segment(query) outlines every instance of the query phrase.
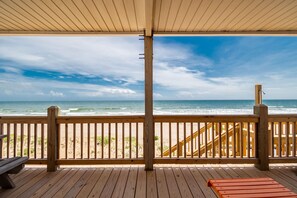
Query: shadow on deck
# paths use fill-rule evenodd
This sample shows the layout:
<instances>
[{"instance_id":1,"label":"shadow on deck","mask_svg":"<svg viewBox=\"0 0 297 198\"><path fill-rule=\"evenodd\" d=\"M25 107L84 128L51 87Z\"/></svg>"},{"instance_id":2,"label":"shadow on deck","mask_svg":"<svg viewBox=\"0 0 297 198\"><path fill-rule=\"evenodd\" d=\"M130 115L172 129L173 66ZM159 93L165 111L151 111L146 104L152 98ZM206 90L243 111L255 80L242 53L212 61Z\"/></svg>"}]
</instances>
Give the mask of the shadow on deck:
<instances>
[{"instance_id":1,"label":"shadow on deck","mask_svg":"<svg viewBox=\"0 0 297 198\"><path fill-rule=\"evenodd\" d=\"M297 193L297 164L292 165L275 165L270 167L270 171L260 171L252 166L248 165L176 165L160 166L156 165L154 171L145 172L143 166L134 166L84 167L78 167L74 168L64 167L60 168L57 172L51 173L46 172L46 168L34 167L27 167L17 175L11 175L17 187L10 190L0 189L0 197L100 197L181 197L216 197L212 190L206 184L208 179L215 178L238 178L261 177L269 177L273 179L291 190Z\"/></svg>"}]
</instances>

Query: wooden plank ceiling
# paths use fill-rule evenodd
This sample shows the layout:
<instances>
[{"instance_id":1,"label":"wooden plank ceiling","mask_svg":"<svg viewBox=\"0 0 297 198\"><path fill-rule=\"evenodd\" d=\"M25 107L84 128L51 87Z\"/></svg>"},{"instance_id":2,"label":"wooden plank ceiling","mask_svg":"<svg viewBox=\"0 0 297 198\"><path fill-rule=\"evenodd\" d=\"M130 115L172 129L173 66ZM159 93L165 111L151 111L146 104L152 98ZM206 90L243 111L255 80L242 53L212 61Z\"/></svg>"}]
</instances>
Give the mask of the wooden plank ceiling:
<instances>
[{"instance_id":1,"label":"wooden plank ceiling","mask_svg":"<svg viewBox=\"0 0 297 198\"><path fill-rule=\"evenodd\" d=\"M253 34L296 34L297 30L297 0L0 0L0 34L4 35L11 34L141 34L144 30L148 36L153 32L157 35L160 34L232 34L244 34L248 33Z\"/></svg>"}]
</instances>

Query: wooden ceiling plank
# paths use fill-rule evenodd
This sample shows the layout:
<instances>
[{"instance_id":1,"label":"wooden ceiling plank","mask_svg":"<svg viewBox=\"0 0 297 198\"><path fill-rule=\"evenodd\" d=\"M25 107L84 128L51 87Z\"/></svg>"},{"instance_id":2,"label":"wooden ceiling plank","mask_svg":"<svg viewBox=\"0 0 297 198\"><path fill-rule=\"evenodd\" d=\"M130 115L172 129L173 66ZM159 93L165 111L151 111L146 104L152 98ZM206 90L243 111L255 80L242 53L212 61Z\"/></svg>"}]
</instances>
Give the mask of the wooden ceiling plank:
<instances>
[{"instance_id":1,"label":"wooden ceiling plank","mask_svg":"<svg viewBox=\"0 0 297 198\"><path fill-rule=\"evenodd\" d=\"M88 30L89 28L92 29L94 31L101 31L101 27L100 26L95 19L93 15L90 11L86 5L86 3L82 0L76 0L72 2L76 5L76 8L80 11L78 16L83 23L86 24L86 21L88 25L89 23ZM77 12L76 13L77 15Z\"/></svg>"},{"instance_id":2,"label":"wooden ceiling plank","mask_svg":"<svg viewBox=\"0 0 297 198\"><path fill-rule=\"evenodd\" d=\"M153 34L154 20L154 5L155 7L154 2L155 4L154 0L145 0L145 33L144 31L145 36L152 36Z\"/></svg>"},{"instance_id":3,"label":"wooden ceiling plank","mask_svg":"<svg viewBox=\"0 0 297 198\"><path fill-rule=\"evenodd\" d=\"M177 16L180 11L182 2L184 0L175 0L173 1L172 1L168 16L167 21L165 28L168 31L172 31L174 24L176 20Z\"/></svg>"},{"instance_id":4,"label":"wooden ceiling plank","mask_svg":"<svg viewBox=\"0 0 297 198\"><path fill-rule=\"evenodd\" d=\"M295 3L287 7L281 15L277 15L279 16L270 22L261 27L262 28L265 30L273 30L278 27L281 27L283 23L287 23L285 22L296 19L297 0Z\"/></svg>"},{"instance_id":5,"label":"wooden ceiling plank","mask_svg":"<svg viewBox=\"0 0 297 198\"><path fill-rule=\"evenodd\" d=\"M92 15L93 15L94 19L98 25L102 32L103 31L110 31L109 28L108 28L106 23L98 9L93 0L83 0L84 3L87 8Z\"/></svg>"},{"instance_id":6,"label":"wooden ceiling plank","mask_svg":"<svg viewBox=\"0 0 297 198\"><path fill-rule=\"evenodd\" d=\"M284 13L285 13L287 9L291 7L296 1L297 0L286 0L278 6L273 9L268 13L258 20L254 22L254 23L247 27L249 29L260 29L266 24L274 20L275 20Z\"/></svg>"},{"instance_id":7,"label":"wooden ceiling plank","mask_svg":"<svg viewBox=\"0 0 297 198\"><path fill-rule=\"evenodd\" d=\"M178 31L184 20L186 15L187 14L189 10L193 0L183 0L180 6L180 8L175 20L175 21L172 27L171 31Z\"/></svg>"},{"instance_id":8,"label":"wooden ceiling plank","mask_svg":"<svg viewBox=\"0 0 297 198\"><path fill-rule=\"evenodd\" d=\"M64 28L65 31L69 31L73 30L70 26L57 15L52 9L52 8L45 4L43 1L39 0L32 0L30 1L38 7L51 18L52 18L52 20L56 22L57 25L58 23L61 28L61 30L62 32ZM51 1L47 1L48 3Z\"/></svg>"},{"instance_id":9,"label":"wooden ceiling plank","mask_svg":"<svg viewBox=\"0 0 297 198\"><path fill-rule=\"evenodd\" d=\"M262 13L265 9L269 9L268 7L273 3L270 1L265 1L265 0L260 3L253 6L255 7L250 6L248 10L247 8L243 13L242 11L241 15L236 18L236 22L235 19L232 24L232 26L230 23L230 29L234 30L238 30L240 26L241 26L242 29L245 29L245 27L241 25L244 24L250 21L258 14L262 11Z\"/></svg>"},{"instance_id":10,"label":"wooden ceiling plank","mask_svg":"<svg viewBox=\"0 0 297 198\"><path fill-rule=\"evenodd\" d=\"M134 3L136 17L134 18L136 18L137 26L137 31L143 31L145 28L145 1L143 0L135 0L133 1Z\"/></svg>"},{"instance_id":11,"label":"wooden ceiling plank","mask_svg":"<svg viewBox=\"0 0 297 198\"><path fill-rule=\"evenodd\" d=\"M39 0L30 0L30 1L32 5L35 10L38 10L39 13L43 14L44 18L45 17L51 18L49 20L58 27L60 27L59 29L62 31L72 30L66 23L51 10L48 6L43 3L43 1Z\"/></svg>"},{"instance_id":12,"label":"wooden ceiling plank","mask_svg":"<svg viewBox=\"0 0 297 198\"><path fill-rule=\"evenodd\" d=\"M231 3L235 0L223 0L222 2L217 9L216 12L214 12L208 20L207 23L205 23L201 29L203 31L207 31L211 28L213 24L220 20L220 19L224 14L228 8L233 4Z\"/></svg>"},{"instance_id":13,"label":"wooden ceiling plank","mask_svg":"<svg viewBox=\"0 0 297 198\"><path fill-rule=\"evenodd\" d=\"M113 21L110 16L103 2L103 0L93 0L93 2L95 5L98 11L102 17L102 19L104 19L106 25L110 32L115 32L117 31Z\"/></svg>"},{"instance_id":14,"label":"wooden ceiling plank","mask_svg":"<svg viewBox=\"0 0 297 198\"><path fill-rule=\"evenodd\" d=\"M284 28L284 29L291 30L295 30L297 26L297 21L295 20L293 21L289 24L287 24Z\"/></svg>"},{"instance_id":15,"label":"wooden ceiling plank","mask_svg":"<svg viewBox=\"0 0 297 198\"><path fill-rule=\"evenodd\" d=\"M291 24L297 21L297 14L295 11L294 13L288 14L287 17L284 18L280 20L276 23L273 25L269 26L269 28L265 28L265 29L270 30L276 30L280 28L284 30L286 30L286 26L287 28L288 24Z\"/></svg>"},{"instance_id":16,"label":"wooden ceiling plank","mask_svg":"<svg viewBox=\"0 0 297 198\"><path fill-rule=\"evenodd\" d=\"M242 1L238 0L232 0L232 1L229 6L225 9L219 17L214 21L213 22L209 27L207 30L208 31L216 31L221 25L221 24L225 22L230 15L232 15L232 14L240 5Z\"/></svg>"},{"instance_id":17,"label":"wooden ceiling plank","mask_svg":"<svg viewBox=\"0 0 297 198\"><path fill-rule=\"evenodd\" d=\"M9 28L6 26L0 23L0 32L2 31L6 31L10 29L11 28ZM0 34L0 35L1 35L2 34Z\"/></svg>"},{"instance_id":18,"label":"wooden ceiling plank","mask_svg":"<svg viewBox=\"0 0 297 198\"><path fill-rule=\"evenodd\" d=\"M125 14L127 18L128 23L131 31L138 31L138 26L136 17L136 13L134 0L120 0L124 2Z\"/></svg>"},{"instance_id":19,"label":"wooden ceiling plank","mask_svg":"<svg viewBox=\"0 0 297 198\"><path fill-rule=\"evenodd\" d=\"M112 31L105 32L99 31L101 32L95 32L75 31L31 31L17 31L8 30L4 31L0 31L0 36L65 36L69 37L74 36L91 36L89 37L96 36L94 37L103 36L136 36L143 33L143 31L139 32L116 32L118 31L110 32Z\"/></svg>"},{"instance_id":20,"label":"wooden ceiling plank","mask_svg":"<svg viewBox=\"0 0 297 198\"><path fill-rule=\"evenodd\" d=\"M60 5L62 5L63 10L76 25L83 31L94 31L94 29L91 24L87 21L85 17L75 3L75 1L69 0L56 0L56 2L64 2Z\"/></svg>"},{"instance_id":21,"label":"wooden ceiling plank","mask_svg":"<svg viewBox=\"0 0 297 198\"><path fill-rule=\"evenodd\" d=\"M260 4L262 5L258 7L252 11L249 15L245 17L245 21L243 22L238 23L233 27L238 31L246 29L247 29L251 30L248 27L262 18L268 13L272 11L275 8L279 6L284 2L282 1L275 1L265 0L266 3Z\"/></svg>"},{"instance_id":22,"label":"wooden ceiling plank","mask_svg":"<svg viewBox=\"0 0 297 198\"><path fill-rule=\"evenodd\" d=\"M77 14L75 13L71 10L70 9L68 4L66 4L64 0L54 0L48 1L44 0L44 2L48 3L49 2L53 2L53 4L62 12L58 14L64 13L61 15L60 15L63 20L67 20L67 24L69 24L70 23L74 25L71 27L75 28L75 31L87 31L86 27L79 21L75 15Z\"/></svg>"},{"instance_id":23,"label":"wooden ceiling plank","mask_svg":"<svg viewBox=\"0 0 297 198\"><path fill-rule=\"evenodd\" d=\"M128 17L128 15L134 15L131 17L135 16L134 9L130 10L131 9L127 8L127 4L125 4L129 2L125 1L127 2L124 2L124 0L114 0L115 7L117 12L122 25L124 31L131 31L132 28L131 27L130 21ZM138 26L135 24L134 24L134 25ZM132 18L131 20L133 20Z\"/></svg>"},{"instance_id":24,"label":"wooden ceiling plank","mask_svg":"<svg viewBox=\"0 0 297 198\"><path fill-rule=\"evenodd\" d=\"M284 24L283 22L282 27L285 29L289 29L287 28L291 29L294 27L294 25L295 23L295 27L294 29L296 29L297 27L296 22L297 24L297 12L295 12L295 13L290 16L292 16L291 19L287 20L289 21L284 21Z\"/></svg>"},{"instance_id":25,"label":"wooden ceiling plank","mask_svg":"<svg viewBox=\"0 0 297 198\"><path fill-rule=\"evenodd\" d=\"M119 16L115 7L114 1L112 0L103 0L103 4L106 9L109 16L113 23L116 30L117 31L123 31L123 26L120 21Z\"/></svg>"},{"instance_id":26,"label":"wooden ceiling plank","mask_svg":"<svg viewBox=\"0 0 297 198\"><path fill-rule=\"evenodd\" d=\"M40 22L48 27L52 30L58 30L56 31L63 29L61 30L65 30L59 24L57 25L54 20L53 22L50 17L45 13L37 6L31 1L25 1L17 0L19 6L20 6L28 12L36 19L40 21Z\"/></svg>"},{"instance_id":27,"label":"wooden ceiling plank","mask_svg":"<svg viewBox=\"0 0 297 198\"><path fill-rule=\"evenodd\" d=\"M6 28L3 30L10 30L14 29L19 30L24 30L14 24L10 23L10 21L8 21L1 17L0 20L0 26L2 26ZM0 29L1 31L1 27Z\"/></svg>"},{"instance_id":28,"label":"wooden ceiling plank","mask_svg":"<svg viewBox=\"0 0 297 198\"><path fill-rule=\"evenodd\" d=\"M297 36L297 30L286 31L280 30L282 31L218 31L192 32L183 31L173 32L155 32L154 35L157 36L295 36L293 37Z\"/></svg>"},{"instance_id":29,"label":"wooden ceiling plank","mask_svg":"<svg viewBox=\"0 0 297 198\"><path fill-rule=\"evenodd\" d=\"M191 3L190 7L186 14L185 15L185 16L182 23L181 24L181 25L178 30L179 31L186 31L190 23L194 20L194 15L195 17L196 13L202 2L202 0L193 0Z\"/></svg>"},{"instance_id":30,"label":"wooden ceiling plank","mask_svg":"<svg viewBox=\"0 0 297 198\"><path fill-rule=\"evenodd\" d=\"M29 27L27 26L26 26L22 23L16 18L10 15L7 15L7 13L5 11L0 8L0 18L5 20L9 23L14 25L23 30L25 30Z\"/></svg>"},{"instance_id":31,"label":"wooden ceiling plank","mask_svg":"<svg viewBox=\"0 0 297 198\"><path fill-rule=\"evenodd\" d=\"M231 28L233 27L233 26L256 8L262 4L263 2L263 0L254 0L252 1L244 1L240 7L233 13L232 17L230 17L228 21L226 21L224 25L224 29L231 30L235 30Z\"/></svg>"},{"instance_id":32,"label":"wooden ceiling plank","mask_svg":"<svg viewBox=\"0 0 297 198\"><path fill-rule=\"evenodd\" d=\"M209 0L207 1L202 1L199 7L198 7L196 12L188 26L186 30L189 31L194 31L194 30L196 26L200 21L203 16L204 16L206 12L213 2L214 1L218 1L216 0Z\"/></svg>"},{"instance_id":33,"label":"wooden ceiling plank","mask_svg":"<svg viewBox=\"0 0 297 198\"><path fill-rule=\"evenodd\" d=\"M81 30L70 18L70 16L66 15L68 14L64 12L65 6L62 2L55 1L51 0L42 0L43 3L59 18L73 31L81 31ZM37 0L33 0L36 1L37 3Z\"/></svg>"},{"instance_id":34,"label":"wooden ceiling plank","mask_svg":"<svg viewBox=\"0 0 297 198\"><path fill-rule=\"evenodd\" d=\"M166 29L165 29L169 13L169 10L171 6L172 0L162 0L161 10L160 15L158 31L166 31Z\"/></svg>"},{"instance_id":35,"label":"wooden ceiling plank","mask_svg":"<svg viewBox=\"0 0 297 198\"><path fill-rule=\"evenodd\" d=\"M204 28L206 23L208 23L208 22L215 13L218 12L218 9L221 5L223 1L224 0L215 0L217 1L212 1L211 5L210 5L205 13L201 18L192 31L199 30L200 30L200 31L204 29L204 30L208 28Z\"/></svg>"},{"instance_id":36,"label":"wooden ceiling plank","mask_svg":"<svg viewBox=\"0 0 297 198\"><path fill-rule=\"evenodd\" d=\"M33 30L37 30L37 29L36 25L31 23L31 21L29 21L26 19L21 17L14 11L11 12L11 10L7 10L6 8L1 7L2 6L4 5L2 3L1 5L1 1L0 3L0 14L1 12L3 16L4 15L11 20L15 21L18 25L23 27L25 29Z\"/></svg>"},{"instance_id":37,"label":"wooden ceiling plank","mask_svg":"<svg viewBox=\"0 0 297 198\"><path fill-rule=\"evenodd\" d=\"M24 6L21 1L6 0L2 1L9 7L10 7L18 13L23 17L27 18L29 20L33 23L37 25L39 27L38 29L42 30L46 30L50 31L51 30L55 30L50 25L41 20L37 17L37 18L35 17L31 10L27 10Z\"/></svg>"},{"instance_id":38,"label":"wooden ceiling plank","mask_svg":"<svg viewBox=\"0 0 297 198\"><path fill-rule=\"evenodd\" d=\"M162 0L156 0L154 6L154 25L153 27L154 31L158 31L159 27L160 17L161 12Z\"/></svg>"},{"instance_id":39,"label":"wooden ceiling plank","mask_svg":"<svg viewBox=\"0 0 297 198\"><path fill-rule=\"evenodd\" d=\"M228 13L228 16L223 18L225 19L223 20L217 25L216 26L215 31L225 31L228 24L242 12L242 10L243 10L249 6L253 1L249 1L243 0L239 2L240 1L235 0L235 1L240 4L235 4L234 7L229 6L231 7L228 8L232 10L230 11L232 12Z\"/></svg>"},{"instance_id":40,"label":"wooden ceiling plank","mask_svg":"<svg viewBox=\"0 0 297 198\"><path fill-rule=\"evenodd\" d=\"M36 30L46 30L48 29L44 29L30 19L24 16L20 13L18 11L20 8L17 9L13 7L12 9L11 4L15 4L11 1L7 4L9 5L5 4L8 2L1 1L1 3L0 5L3 10L5 10L6 14L7 12L9 16L13 16L13 17L17 18L20 23L24 23L24 25L28 26L28 25L35 29Z\"/></svg>"}]
</instances>

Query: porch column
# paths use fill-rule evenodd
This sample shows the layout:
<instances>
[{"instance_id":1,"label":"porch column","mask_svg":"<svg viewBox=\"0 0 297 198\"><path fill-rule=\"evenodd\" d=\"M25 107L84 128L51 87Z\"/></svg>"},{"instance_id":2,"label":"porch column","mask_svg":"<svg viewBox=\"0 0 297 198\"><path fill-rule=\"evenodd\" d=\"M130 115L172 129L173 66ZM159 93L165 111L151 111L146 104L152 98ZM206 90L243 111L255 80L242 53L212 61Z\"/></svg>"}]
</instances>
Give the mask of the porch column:
<instances>
[{"instance_id":1,"label":"porch column","mask_svg":"<svg viewBox=\"0 0 297 198\"><path fill-rule=\"evenodd\" d=\"M60 111L59 107L55 106L52 106L48 108L48 129L47 134L48 132L47 153L47 172L54 172L57 170L57 166L56 161L58 157L58 127L57 118L59 115Z\"/></svg>"},{"instance_id":2,"label":"porch column","mask_svg":"<svg viewBox=\"0 0 297 198\"><path fill-rule=\"evenodd\" d=\"M154 147L154 132L153 111L153 37L151 36L145 36L144 39L144 43L145 65L145 112L144 133L144 154L145 166L145 170L151 170L153 169Z\"/></svg>"},{"instance_id":3,"label":"porch column","mask_svg":"<svg viewBox=\"0 0 297 198\"><path fill-rule=\"evenodd\" d=\"M269 166L268 147L268 109L267 105L259 104L254 106L254 114L258 115L259 117L259 123L257 123L255 138L256 142L256 158L258 158L259 162L255 165L258 169L263 171L268 170L269 170Z\"/></svg>"}]
</instances>

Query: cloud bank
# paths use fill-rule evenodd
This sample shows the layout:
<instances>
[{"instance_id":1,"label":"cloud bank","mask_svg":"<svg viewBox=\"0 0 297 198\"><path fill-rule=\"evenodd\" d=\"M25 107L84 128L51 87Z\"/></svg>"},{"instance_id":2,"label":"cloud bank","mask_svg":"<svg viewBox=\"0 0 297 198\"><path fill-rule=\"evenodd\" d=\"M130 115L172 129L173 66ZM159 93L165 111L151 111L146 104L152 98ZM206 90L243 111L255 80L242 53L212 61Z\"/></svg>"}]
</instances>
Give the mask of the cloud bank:
<instances>
[{"instance_id":1,"label":"cloud bank","mask_svg":"<svg viewBox=\"0 0 297 198\"><path fill-rule=\"evenodd\" d=\"M143 52L143 43L136 37L0 37L0 94L1 100L81 100L144 99L144 62L139 58L139 54ZM295 79L297 72L297 60L293 57L297 57L297 39L293 38L265 37L243 37L231 39L215 38L216 44L212 46L212 54L200 53L198 49L202 49L206 47L201 44L202 38L195 37L192 44L184 43L178 38L155 38L154 49L154 99L253 99L254 86L257 82L263 84L267 99L284 98L297 98L297 86Z\"/></svg>"}]
</instances>

